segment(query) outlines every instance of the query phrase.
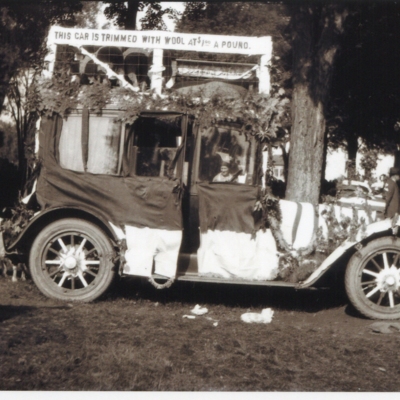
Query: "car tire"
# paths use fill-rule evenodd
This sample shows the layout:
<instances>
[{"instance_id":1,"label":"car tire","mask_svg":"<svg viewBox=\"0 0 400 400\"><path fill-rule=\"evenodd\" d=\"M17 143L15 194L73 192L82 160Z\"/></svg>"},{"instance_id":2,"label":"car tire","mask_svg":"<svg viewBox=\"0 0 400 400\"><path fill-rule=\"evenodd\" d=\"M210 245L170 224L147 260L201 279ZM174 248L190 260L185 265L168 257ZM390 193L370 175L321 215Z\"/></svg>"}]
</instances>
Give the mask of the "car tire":
<instances>
[{"instance_id":1,"label":"car tire","mask_svg":"<svg viewBox=\"0 0 400 400\"><path fill-rule=\"evenodd\" d=\"M29 258L29 265L32 278L35 284L44 295L50 298L66 301L75 301L88 302L99 298L110 286L115 275L113 264L115 253L114 249L108 237L99 227L87 221L75 218L71 218L53 222L44 228L35 239L32 245Z\"/></svg>"},{"instance_id":2,"label":"car tire","mask_svg":"<svg viewBox=\"0 0 400 400\"><path fill-rule=\"evenodd\" d=\"M357 251L350 259L345 274L345 288L350 301L355 308L363 315L369 318L374 319L392 320L400 318L400 239L394 236L375 239L370 242L364 247Z\"/></svg>"}]
</instances>

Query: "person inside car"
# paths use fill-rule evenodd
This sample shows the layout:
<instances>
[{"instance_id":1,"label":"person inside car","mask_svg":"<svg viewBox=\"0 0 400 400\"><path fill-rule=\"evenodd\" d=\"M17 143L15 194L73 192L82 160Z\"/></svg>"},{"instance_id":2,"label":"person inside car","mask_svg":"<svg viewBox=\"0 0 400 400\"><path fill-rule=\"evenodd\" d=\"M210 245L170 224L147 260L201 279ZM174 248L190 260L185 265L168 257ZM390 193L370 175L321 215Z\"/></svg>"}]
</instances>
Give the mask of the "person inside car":
<instances>
[{"instance_id":1,"label":"person inside car","mask_svg":"<svg viewBox=\"0 0 400 400\"><path fill-rule=\"evenodd\" d=\"M225 162L222 162L220 169L220 172L213 178L213 182L231 182L233 178L233 176L230 172L229 167L229 163Z\"/></svg>"}]
</instances>

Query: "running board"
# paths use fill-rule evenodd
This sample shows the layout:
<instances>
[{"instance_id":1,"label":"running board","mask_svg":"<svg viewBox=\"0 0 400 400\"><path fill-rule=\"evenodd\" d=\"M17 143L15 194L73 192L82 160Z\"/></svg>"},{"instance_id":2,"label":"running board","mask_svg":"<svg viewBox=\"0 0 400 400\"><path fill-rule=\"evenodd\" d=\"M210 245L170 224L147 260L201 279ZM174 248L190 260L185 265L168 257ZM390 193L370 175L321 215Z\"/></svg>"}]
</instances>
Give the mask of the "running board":
<instances>
[{"instance_id":1,"label":"running board","mask_svg":"<svg viewBox=\"0 0 400 400\"><path fill-rule=\"evenodd\" d=\"M289 287L297 289L301 289L311 287L300 283L294 283L282 281L263 281L240 279L233 279L213 277L204 276L200 276L196 273L186 273L186 274L178 276L174 279L177 281L186 281L204 283L217 283L232 284L247 285L262 286L285 287ZM151 276L155 279L166 280L166 277L160 275L154 274Z\"/></svg>"}]
</instances>

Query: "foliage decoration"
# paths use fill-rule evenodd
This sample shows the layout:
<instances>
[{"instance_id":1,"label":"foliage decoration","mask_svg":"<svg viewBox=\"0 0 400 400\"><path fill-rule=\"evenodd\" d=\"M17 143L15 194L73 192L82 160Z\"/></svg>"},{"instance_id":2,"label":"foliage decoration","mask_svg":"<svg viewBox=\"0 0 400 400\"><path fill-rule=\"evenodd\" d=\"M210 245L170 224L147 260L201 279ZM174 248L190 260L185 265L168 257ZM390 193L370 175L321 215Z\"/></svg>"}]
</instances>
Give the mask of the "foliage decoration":
<instances>
[{"instance_id":1,"label":"foliage decoration","mask_svg":"<svg viewBox=\"0 0 400 400\"><path fill-rule=\"evenodd\" d=\"M38 113L46 115L50 115L54 112L56 112L63 116L68 114L69 110L76 108L78 104L79 82L71 80L71 78L66 71L63 70L56 74L51 80L43 77L39 79L39 100L37 104Z\"/></svg>"},{"instance_id":2,"label":"foliage decoration","mask_svg":"<svg viewBox=\"0 0 400 400\"><path fill-rule=\"evenodd\" d=\"M26 226L31 218L33 217L35 211L29 208L24 204L20 202L15 207L11 209L11 218L0 221L0 234L3 234L4 242L6 249L14 241Z\"/></svg>"},{"instance_id":3,"label":"foliage decoration","mask_svg":"<svg viewBox=\"0 0 400 400\"><path fill-rule=\"evenodd\" d=\"M282 279L290 282L299 282L305 280L320 264L325 257L330 254L345 241L356 242L360 237L364 239L366 232L366 222L364 218L359 218L357 209L352 207L352 218L343 216L339 220L336 215L334 207L337 202L334 201L329 204L325 204L325 209L321 211L321 215L324 219L328 230L326 239L324 238L321 227L316 229L310 242L309 246L295 250L292 247L284 238L281 229L282 216L278 198L273 195L268 187L266 191L261 199L255 204L255 210L262 210L263 220L262 229L270 229L273 236L276 242L278 250L281 253L279 261L279 272L278 279ZM363 208L369 218L370 218L371 211L367 203ZM315 206L316 217L319 218L319 206Z\"/></svg>"},{"instance_id":4,"label":"foliage decoration","mask_svg":"<svg viewBox=\"0 0 400 400\"><path fill-rule=\"evenodd\" d=\"M80 103L95 112L100 112L106 105L115 105L121 112L119 119L131 125L142 111L150 110L162 110L188 112L196 118L199 124L206 127L223 122L235 122L240 124L244 133L253 135L258 138L260 142L272 142L281 140L284 135L283 126L287 125L289 117L289 99L281 93L277 93L271 96L251 93L243 97L226 97L219 95L208 97L201 94L195 98L191 93L184 94L173 91L160 95L151 90L144 92L135 92L122 87L111 87L107 81L100 82L96 80L92 80L91 84L80 86L78 81L69 77L67 70L60 72L51 79L43 78L40 83L41 98L39 102L38 111L47 114L55 112L65 116Z\"/></svg>"},{"instance_id":5,"label":"foliage decoration","mask_svg":"<svg viewBox=\"0 0 400 400\"><path fill-rule=\"evenodd\" d=\"M279 199L272 194L268 187L263 197L256 203L255 210L263 209L263 221L262 228L265 229L269 228L275 239L279 251L290 254L295 257L302 257L307 256L316 250L316 240L317 236L315 233L310 245L306 247L295 250L292 247L284 238L281 229L282 216L279 204Z\"/></svg>"},{"instance_id":6,"label":"foliage decoration","mask_svg":"<svg viewBox=\"0 0 400 400\"><path fill-rule=\"evenodd\" d=\"M94 113L100 114L103 109L109 104L111 100L108 95L110 88L110 83L106 80L104 84L96 80L90 85L83 85L81 91L78 96L80 104L84 107L91 109Z\"/></svg>"},{"instance_id":7,"label":"foliage decoration","mask_svg":"<svg viewBox=\"0 0 400 400\"><path fill-rule=\"evenodd\" d=\"M366 222L364 218L359 218L357 209L353 207L352 210L352 217L343 217L339 220L337 219L334 208L334 203L328 205L321 213L321 214L325 221L328 229L327 239L323 239L320 235L318 242L318 251L324 254L328 255L347 239L351 242L355 242L360 233L361 238L365 237L366 229Z\"/></svg>"},{"instance_id":8,"label":"foliage decoration","mask_svg":"<svg viewBox=\"0 0 400 400\"><path fill-rule=\"evenodd\" d=\"M266 192L262 198L256 203L255 210L262 210L263 220L262 229L270 229L277 245L277 248L280 253L278 271L278 279L294 283L304 280L316 269L317 265L316 260L310 259L305 259L306 256L315 255L317 249L318 239L320 232L315 232L309 246L305 248L294 250L290 244L284 238L281 229L282 216L278 198L273 195L267 186Z\"/></svg>"}]
</instances>

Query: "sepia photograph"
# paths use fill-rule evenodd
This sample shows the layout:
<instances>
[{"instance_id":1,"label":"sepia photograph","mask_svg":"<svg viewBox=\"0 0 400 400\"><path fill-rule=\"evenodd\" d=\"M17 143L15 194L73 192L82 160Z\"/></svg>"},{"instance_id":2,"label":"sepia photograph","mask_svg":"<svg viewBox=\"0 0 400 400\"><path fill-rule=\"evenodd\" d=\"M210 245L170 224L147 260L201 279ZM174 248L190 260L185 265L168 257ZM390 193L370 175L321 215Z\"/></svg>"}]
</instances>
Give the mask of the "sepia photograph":
<instances>
[{"instance_id":1,"label":"sepia photograph","mask_svg":"<svg viewBox=\"0 0 400 400\"><path fill-rule=\"evenodd\" d=\"M136 393L146 396L225 396L269 395L283 399L343 395L365 397L381 394L391 397L400 390L400 356L396 352L400 339L400 4L391 0L317 0L174 2L47 0L0 0L0 331L0 397L26 396L99 397Z\"/></svg>"}]
</instances>

